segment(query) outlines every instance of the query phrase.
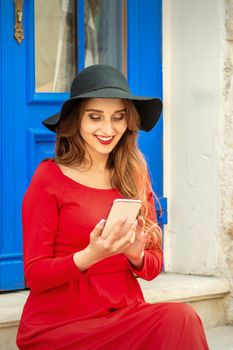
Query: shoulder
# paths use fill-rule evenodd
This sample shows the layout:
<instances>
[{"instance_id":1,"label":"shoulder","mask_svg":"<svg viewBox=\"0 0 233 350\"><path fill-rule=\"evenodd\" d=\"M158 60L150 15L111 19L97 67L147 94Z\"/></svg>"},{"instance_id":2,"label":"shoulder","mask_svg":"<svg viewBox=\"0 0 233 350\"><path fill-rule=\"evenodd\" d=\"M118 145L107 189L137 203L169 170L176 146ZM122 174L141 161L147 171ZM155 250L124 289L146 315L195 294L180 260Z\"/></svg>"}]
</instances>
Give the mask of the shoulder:
<instances>
[{"instance_id":1,"label":"shoulder","mask_svg":"<svg viewBox=\"0 0 233 350\"><path fill-rule=\"evenodd\" d=\"M64 186L61 177L59 180L59 172L56 172L56 164L54 164L52 160L43 160L37 167L31 179L31 181L24 194L22 204L22 209L24 214L26 215L30 212L38 209L43 211L43 209L47 210L49 209L57 211L63 204L64 190Z\"/></svg>"},{"instance_id":2,"label":"shoulder","mask_svg":"<svg viewBox=\"0 0 233 350\"><path fill-rule=\"evenodd\" d=\"M34 172L32 177L31 182L36 181L40 181L45 183L50 180L53 176L53 161L50 159L46 159L42 161L41 162L37 167Z\"/></svg>"},{"instance_id":3,"label":"shoulder","mask_svg":"<svg viewBox=\"0 0 233 350\"><path fill-rule=\"evenodd\" d=\"M54 167L54 161L51 159L44 159L46 160L42 160L37 167L33 175L33 177L35 177L45 179L50 176L53 171Z\"/></svg>"},{"instance_id":4,"label":"shoulder","mask_svg":"<svg viewBox=\"0 0 233 350\"><path fill-rule=\"evenodd\" d=\"M63 183L61 175L60 177L60 172L58 168L52 159L45 159L38 165L33 175L30 183L29 188L33 187L38 189L39 190L46 190L50 192L60 192L63 187L62 183Z\"/></svg>"},{"instance_id":5,"label":"shoulder","mask_svg":"<svg viewBox=\"0 0 233 350\"><path fill-rule=\"evenodd\" d=\"M47 208L51 204L57 208L63 205L64 190L65 188L63 180L59 172L59 169L56 165L53 160L49 159L50 160L44 160L38 165L24 194L23 201L23 208L34 208L39 206L43 206Z\"/></svg>"}]
</instances>

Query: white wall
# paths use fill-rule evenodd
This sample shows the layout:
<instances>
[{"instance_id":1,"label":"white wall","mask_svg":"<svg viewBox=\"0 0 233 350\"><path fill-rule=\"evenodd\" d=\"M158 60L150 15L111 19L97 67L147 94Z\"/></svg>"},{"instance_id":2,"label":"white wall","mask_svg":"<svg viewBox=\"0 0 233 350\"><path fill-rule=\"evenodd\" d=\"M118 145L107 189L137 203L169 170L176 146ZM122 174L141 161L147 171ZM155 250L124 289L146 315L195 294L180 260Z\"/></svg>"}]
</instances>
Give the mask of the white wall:
<instances>
[{"instance_id":1,"label":"white wall","mask_svg":"<svg viewBox=\"0 0 233 350\"><path fill-rule=\"evenodd\" d=\"M224 1L218 0L163 0L163 63L164 85L164 131L165 195L168 199L168 224L165 229L164 249L165 259L165 271L208 275L218 273L218 265L220 230L220 212L221 206L219 182L220 182L219 168L222 140L221 134L223 114L222 87L224 52Z\"/></svg>"}]
</instances>

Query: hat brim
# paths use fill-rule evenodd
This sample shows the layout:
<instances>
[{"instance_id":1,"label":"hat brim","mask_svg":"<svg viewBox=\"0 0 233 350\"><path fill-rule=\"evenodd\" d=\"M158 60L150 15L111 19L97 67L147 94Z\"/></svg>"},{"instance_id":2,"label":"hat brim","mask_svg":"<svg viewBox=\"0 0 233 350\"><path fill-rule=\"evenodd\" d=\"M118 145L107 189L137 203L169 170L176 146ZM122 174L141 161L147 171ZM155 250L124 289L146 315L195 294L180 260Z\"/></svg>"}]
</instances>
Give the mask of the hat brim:
<instances>
[{"instance_id":1,"label":"hat brim","mask_svg":"<svg viewBox=\"0 0 233 350\"><path fill-rule=\"evenodd\" d=\"M140 129L146 131L150 131L155 125L159 119L160 115L162 111L162 101L158 98L144 97L138 96L134 96L124 90L116 89L103 88L95 91L87 92L76 97L71 98L64 103L61 109L62 110L41 122L46 127L52 132L56 132L56 128L60 120L68 114L79 101L88 98L111 98L132 100L139 114L140 118Z\"/></svg>"}]
</instances>

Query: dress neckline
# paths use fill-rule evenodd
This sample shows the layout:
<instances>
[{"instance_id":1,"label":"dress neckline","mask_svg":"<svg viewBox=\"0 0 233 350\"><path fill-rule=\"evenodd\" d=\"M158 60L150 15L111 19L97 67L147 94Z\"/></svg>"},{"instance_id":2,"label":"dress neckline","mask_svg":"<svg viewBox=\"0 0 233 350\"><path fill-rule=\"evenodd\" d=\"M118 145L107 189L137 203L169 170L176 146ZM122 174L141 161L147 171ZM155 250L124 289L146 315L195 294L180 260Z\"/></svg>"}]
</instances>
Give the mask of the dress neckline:
<instances>
[{"instance_id":1,"label":"dress neckline","mask_svg":"<svg viewBox=\"0 0 233 350\"><path fill-rule=\"evenodd\" d=\"M99 191L117 191L117 189L115 188L97 188L89 186L82 184L68 176L63 173L63 172L56 162L52 159L49 160L51 164L54 164L54 166L59 172L65 180L72 182L74 184L78 185L80 187L85 188L90 190Z\"/></svg>"}]
</instances>

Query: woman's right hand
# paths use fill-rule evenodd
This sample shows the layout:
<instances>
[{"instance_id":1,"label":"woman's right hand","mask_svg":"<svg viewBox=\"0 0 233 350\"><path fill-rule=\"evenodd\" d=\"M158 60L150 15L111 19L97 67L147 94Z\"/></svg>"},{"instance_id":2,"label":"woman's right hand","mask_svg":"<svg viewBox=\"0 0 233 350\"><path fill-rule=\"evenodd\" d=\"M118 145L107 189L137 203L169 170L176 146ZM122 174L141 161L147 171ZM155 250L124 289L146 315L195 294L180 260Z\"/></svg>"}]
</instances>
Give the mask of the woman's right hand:
<instances>
[{"instance_id":1,"label":"woman's right hand","mask_svg":"<svg viewBox=\"0 0 233 350\"><path fill-rule=\"evenodd\" d=\"M130 223L126 219L119 220L112 231L107 237L103 238L101 235L104 226L105 220L102 219L94 228L90 235L90 242L88 246L83 250L74 254L73 258L76 265L80 270L85 270L93 264L105 258L121 253L133 244L135 239L135 233L137 225L137 221Z\"/></svg>"}]
</instances>

